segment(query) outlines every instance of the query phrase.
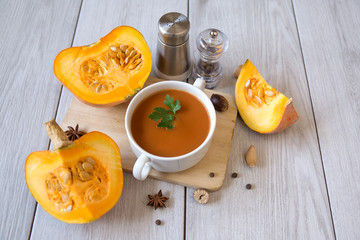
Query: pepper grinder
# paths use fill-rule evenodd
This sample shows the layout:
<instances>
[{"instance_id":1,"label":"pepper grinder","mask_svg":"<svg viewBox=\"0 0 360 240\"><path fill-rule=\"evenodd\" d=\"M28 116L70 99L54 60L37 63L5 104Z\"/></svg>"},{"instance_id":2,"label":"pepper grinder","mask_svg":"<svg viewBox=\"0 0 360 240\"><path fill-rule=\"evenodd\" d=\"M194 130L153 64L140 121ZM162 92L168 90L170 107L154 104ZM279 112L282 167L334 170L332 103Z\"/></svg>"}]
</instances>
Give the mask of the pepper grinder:
<instances>
[{"instance_id":1,"label":"pepper grinder","mask_svg":"<svg viewBox=\"0 0 360 240\"><path fill-rule=\"evenodd\" d=\"M155 66L155 71L158 77L165 79L180 80L185 81L189 76L191 72L190 66L189 37L190 22L187 17L182 14L175 12L171 12L164 15L159 19L158 26L159 30L157 48Z\"/></svg>"},{"instance_id":2,"label":"pepper grinder","mask_svg":"<svg viewBox=\"0 0 360 240\"><path fill-rule=\"evenodd\" d=\"M196 45L199 52L200 58L197 64L194 65L192 75L193 79L201 78L205 80L206 84L206 88L211 89L217 86L221 79L223 70L221 64L220 66L219 60L223 53L227 50L229 43L228 37L224 33L219 30L215 29L207 29L199 34L196 40Z\"/></svg>"}]
</instances>

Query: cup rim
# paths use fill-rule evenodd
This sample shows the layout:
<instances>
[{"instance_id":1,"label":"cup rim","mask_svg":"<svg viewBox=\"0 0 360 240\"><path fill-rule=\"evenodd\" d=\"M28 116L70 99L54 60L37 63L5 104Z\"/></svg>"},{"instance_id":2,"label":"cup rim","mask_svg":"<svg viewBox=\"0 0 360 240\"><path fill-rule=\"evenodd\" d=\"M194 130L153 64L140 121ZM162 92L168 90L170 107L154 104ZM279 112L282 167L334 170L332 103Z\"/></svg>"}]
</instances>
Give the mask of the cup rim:
<instances>
[{"instance_id":1,"label":"cup rim","mask_svg":"<svg viewBox=\"0 0 360 240\"><path fill-rule=\"evenodd\" d=\"M210 142L212 138L215 131L216 123L216 114L215 109L213 105L207 95L203 91L196 87L191 84L179 81L169 80L152 84L144 88L134 96L131 100L126 111L125 118L125 128L127 135L129 139L141 153L145 155L149 158L164 161L174 161L186 158L198 152ZM203 95L208 102L210 107L210 110L205 104L203 100L191 93L188 93L195 97L202 102L204 106L207 110L209 115L210 124L210 128L207 136L203 142L196 148L192 151L179 156L171 157L165 157L152 154L142 148L134 139L131 132L130 128L130 124L131 120L129 115L129 111L130 107L135 108L136 106L133 107L134 101L135 99L139 98L144 94L159 85L166 85L168 84L173 85L177 85L177 84L189 87L193 89L198 93ZM210 111L213 112L214 118L215 119L211 120L211 115ZM175 87L171 89L171 85L169 89L179 90ZM149 94L155 93L155 91ZM143 99L139 100L142 101Z\"/></svg>"}]
</instances>

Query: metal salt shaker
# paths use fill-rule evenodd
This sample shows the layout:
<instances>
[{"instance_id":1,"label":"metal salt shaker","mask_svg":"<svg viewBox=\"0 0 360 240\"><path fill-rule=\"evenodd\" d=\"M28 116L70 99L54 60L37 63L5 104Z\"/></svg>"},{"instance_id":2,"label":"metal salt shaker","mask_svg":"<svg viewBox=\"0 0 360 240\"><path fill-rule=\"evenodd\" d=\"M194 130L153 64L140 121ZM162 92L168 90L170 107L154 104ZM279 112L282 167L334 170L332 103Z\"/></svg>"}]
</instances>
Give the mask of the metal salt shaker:
<instances>
[{"instance_id":1,"label":"metal salt shaker","mask_svg":"<svg viewBox=\"0 0 360 240\"><path fill-rule=\"evenodd\" d=\"M192 75L192 79L203 78L206 82L206 88L212 89L217 86L221 79L223 70L219 60L222 54L227 50L229 43L228 37L224 33L219 30L215 29L207 29L200 33L196 41L197 49L199 50L200 58L197 64L194 65Z\"/></svg>"},{"instance_id":2,"label":"metal salt shaker","mask_svg":"<svg viewBox=\"0 0 360 240\"><path fill-rule=\"evenodd\" d=\"M187 17L182 14L175 12L171 12L164 15L159 19L158 26L159 30L155 66L155 71L158 77L165 79L180 80L184 81L188 78L191 72L190 65L189 37L190 22Z\"/></svg>"}]
</instances>

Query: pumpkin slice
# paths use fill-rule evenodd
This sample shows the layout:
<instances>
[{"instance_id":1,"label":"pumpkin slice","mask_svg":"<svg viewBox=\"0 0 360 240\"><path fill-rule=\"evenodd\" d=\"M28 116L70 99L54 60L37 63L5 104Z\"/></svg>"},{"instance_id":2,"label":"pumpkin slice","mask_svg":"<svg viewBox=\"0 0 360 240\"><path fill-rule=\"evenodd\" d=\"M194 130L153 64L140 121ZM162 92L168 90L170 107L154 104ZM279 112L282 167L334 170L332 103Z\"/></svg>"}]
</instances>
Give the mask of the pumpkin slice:
<instances>
[{"instance_id":1,"label":"pumpkin slice","mask_svg":"<svg viewBox=\"0 0 360 240\"><path fill-rule=\"evenodd\" d=\"M55 148L60 147L59 149L50 151L40 151L31 153L26 160L25 171L26 182L30 191L39 204L51 215L60 220L69 223L86 223L97 219L110 210L117 202L121 195L123 184L123 177L120 153L117 145L111 138L104 134L99 132L89 132L73 142L68 140L65 134L54 120L46 123L47 130Z\"/></svg>"},{"instance_id":2,"label":"pumpkin slice","mask_svg":"<svg viewBox=\"0 0 360 240\"><path fill-rule=\"evenodd\" d=\"M93 106L104 107L116 105L122 103L142 88L151 71L152 61L150 50L143 36L134 28L127 26L120 26L111 31L110 33L95 43L85 46L68 48L60 52L55 59L53 68L56 76L74 95L84 102Z\"/></svg>"},{"instance_id":3,"label":"pumpkin slice","mask_svg":"<svg viewBox=\"0 0 360 240\"><path fill-rule=\"evenodd\" d=\"M268 84L260 74L253 64L248 59L241 69L241 71L236 83L235 92L235 98L238 110L245 124L251 129L260 133L273 133L278 132L292 125L299 118L292 103L292 99L287 97Z\"/></svg>"}]
</instances>

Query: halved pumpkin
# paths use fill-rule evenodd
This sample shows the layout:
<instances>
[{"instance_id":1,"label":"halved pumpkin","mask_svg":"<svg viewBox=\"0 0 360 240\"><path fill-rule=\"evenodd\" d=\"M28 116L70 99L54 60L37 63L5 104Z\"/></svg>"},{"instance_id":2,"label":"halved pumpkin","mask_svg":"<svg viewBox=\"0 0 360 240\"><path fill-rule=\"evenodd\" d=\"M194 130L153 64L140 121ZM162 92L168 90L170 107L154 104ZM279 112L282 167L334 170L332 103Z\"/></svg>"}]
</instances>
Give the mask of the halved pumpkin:
<instances>
[{"instance_id":1,"label":"halved pumpkin","mask_svg":"<svg viewBox=\"0 0 360 240\"><path fill-rule=\"evenodd\" d=\"M123 185L123 176L120 153L118 146L111 138L104 134L99 132L91 132L84 135L74 142L68 141L65 134L55 122L53 121L47 123L48 132L53 141L53 146L57 146L60 140L62 147L59 149L51 151L40 151L31 153L26 160L25 169L26 182L31 193L44 210L59 220L69 223L86 223L97 219L110 210L117 202L121 196Z\"/></svg>"},{"instance_id":2,"label":"halved pumpkin","mask_svg":"<svg viewBox=\"0 0 360 240\"><path fill-rule=\"evenodd\" d=\"M236 83L235 92L235 98L238 110L245 124L251 129L260 133L273 133L278 132L292 125L298 118L297 112L296 112L292 103L292 99L287 97L268 84L260 74L253 64L247 59L245 63L242 67L241 71Z\"/></svg>"},{"instance_id":3,"label":"halved pumpkin","mask_svg":"<svg viewBox=\"0 0 360 240\"><path fill-rule=\"evenodd\" d=\"M94 106L104 107L116 105L122 103L142 88L151 71L152 63L152 58L150 50L143 36L134 28L127 26L120 26L111 31L110 33L95 43L85 46L68 48L60 52L55 59L53 68L56 76L74 95L87 104Z\"/></svg>"}]
</instances>

